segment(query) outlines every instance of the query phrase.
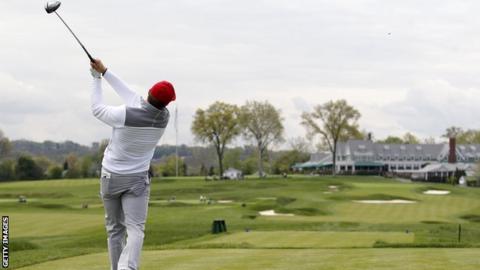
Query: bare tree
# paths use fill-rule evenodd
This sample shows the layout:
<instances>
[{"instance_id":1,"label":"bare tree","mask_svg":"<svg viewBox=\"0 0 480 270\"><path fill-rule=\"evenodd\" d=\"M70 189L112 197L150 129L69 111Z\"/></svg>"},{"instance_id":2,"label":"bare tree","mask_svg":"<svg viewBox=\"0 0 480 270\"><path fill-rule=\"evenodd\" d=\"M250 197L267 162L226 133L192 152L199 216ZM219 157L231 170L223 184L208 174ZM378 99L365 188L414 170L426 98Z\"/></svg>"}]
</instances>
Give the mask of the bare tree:
<instances>
[{"instance_id":1,"label":"bare tree","mask_svg":"<svg viewBox=\"0 0 480 270\"><path fill-rule=\"evenodd\" d=\"M0 130L0 158L7 156L11 151L12 147L12 146L9 139L6 137L5 136L2 130Z\"/></svg>"},{"instance_id":2,"label":"bare tree","mask_svg":"<svg viewBox=\"0 0 480 270\"><path fill-rule=\"evenodd\" d=\"M307 141L304 137L293 137L295 138L290 138L288 141L289 145L292 150L295 150L302 153L311 153L312 151L312 147L311 143Z\"/></svg>"},{"instance_id":3,"label":"bare tree","mask_svg":"<svg viewBox=\"0 0 480 270\"><path fill-rule=\"evenodd\" d=\"M456 137L463 133L463 129L461 127L457 127L453 126L446 129L445 134L442 135L442 137L447 138L451 138Z\"/></svg>"},{"instance_id":4,"label":"bare tree","mask_svg":"<svg viewBox=\"0 0 480 270\"><path fill-rule=\"evenodd\" d=\"M430 136L430 137L424 139L424 143L427 144L435 144L436 142L436 141L434 137Z\"/></svg>"}]
</instances>

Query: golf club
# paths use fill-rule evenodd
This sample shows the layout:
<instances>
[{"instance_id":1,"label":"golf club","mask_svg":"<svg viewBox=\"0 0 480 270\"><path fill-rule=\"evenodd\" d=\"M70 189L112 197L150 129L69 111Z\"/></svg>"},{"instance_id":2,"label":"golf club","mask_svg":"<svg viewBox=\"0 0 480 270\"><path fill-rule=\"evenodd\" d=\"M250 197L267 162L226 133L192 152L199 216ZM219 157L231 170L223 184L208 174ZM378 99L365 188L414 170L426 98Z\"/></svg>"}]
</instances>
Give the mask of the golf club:
<instances>
[{"instance_id":1,"label":"golf club","mask_svg":"<svg viewBox=\"0 0 480 270\"><path fill-rule=\"evenodd\" d=\"M59 7L60 7L61 3L60 1L49 1L51 2L47 2L45 6L45 9L48 14L53 13L55 13L58 17L64 24L75 38L85 52L89 58L91 62L94 62L94 59L86 49L84 46L71 29L63 19L56 11Z\"/></svg>"}]
</instances>

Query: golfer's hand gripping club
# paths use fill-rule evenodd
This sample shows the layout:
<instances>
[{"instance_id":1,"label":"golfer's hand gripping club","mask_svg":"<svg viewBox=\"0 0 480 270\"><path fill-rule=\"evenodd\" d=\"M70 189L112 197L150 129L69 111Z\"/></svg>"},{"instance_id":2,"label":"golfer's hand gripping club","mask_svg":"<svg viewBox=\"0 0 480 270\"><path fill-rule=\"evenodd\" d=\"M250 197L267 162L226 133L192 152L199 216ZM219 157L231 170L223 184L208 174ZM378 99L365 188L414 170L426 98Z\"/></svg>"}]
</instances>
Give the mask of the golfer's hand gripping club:
<instances>
[{"instance_id":1,"label":"golfer's hand gripping club","mask_svg":"<svg viewBox=\"0 0 480 270\"><path fill-rule=\"evenodd\" d=\"M91 68L97 72L103 75L106 71L107 69L103 63L100 59L93 59L90 63Z\"/></svg>"}]
</instances>

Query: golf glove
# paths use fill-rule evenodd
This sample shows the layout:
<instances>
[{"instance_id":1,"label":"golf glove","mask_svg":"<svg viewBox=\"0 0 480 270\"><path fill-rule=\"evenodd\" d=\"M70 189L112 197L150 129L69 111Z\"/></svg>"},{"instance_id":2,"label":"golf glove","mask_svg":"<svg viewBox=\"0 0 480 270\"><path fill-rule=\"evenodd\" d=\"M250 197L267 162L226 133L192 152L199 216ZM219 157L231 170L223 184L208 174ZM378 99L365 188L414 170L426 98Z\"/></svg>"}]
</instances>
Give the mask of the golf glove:
<instances>
[{"instance_id":1,"label":"golf glove","mask_svg":"<svg viewBox=\"0 0 480 270\"><path fill-rule=\"evenodd\" d=\"M101 73L92 68L90 68L90 70L92 77L99 79L101 79Z\"/></svg>"}]
</instances>

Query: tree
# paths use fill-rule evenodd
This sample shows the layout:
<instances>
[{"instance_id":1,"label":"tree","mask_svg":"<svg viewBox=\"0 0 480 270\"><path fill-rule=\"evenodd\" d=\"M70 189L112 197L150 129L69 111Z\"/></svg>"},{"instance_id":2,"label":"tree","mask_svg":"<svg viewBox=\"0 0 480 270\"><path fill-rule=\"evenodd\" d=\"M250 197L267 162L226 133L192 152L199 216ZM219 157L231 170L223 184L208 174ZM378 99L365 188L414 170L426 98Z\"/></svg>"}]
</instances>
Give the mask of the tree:
<instances>
[{"instance_id":1,"label":"tree","mask_svg":"<svg viewBox=\"0 0 480 270\"><path fill-rule=\"evenodd\" d=\"M224 159L224 164L227 169L231 167L231 168L240 169L241 165L241 162L242 148L237 147L237 148L225 150Z\"/></svg>"},{"instance_id":2,"label":"tree","mask_svg":"<svg viewBox=\"0 0 480 270\"><path fill-rule=\"evenodd\" d=\"M270 145L276 143L283 142L283 134L284 128L282 122L282 118L279 111L267 101L263 102L253 101L248 101L245 105L241 107L241 123L245 130L243 135L248 140L253 140L256 144L258 155L258 171L261 178L264 174L264 170L263 161Z\"/></svg>"},{"instance_id":3,"label":"tree","mask_svg":"<svg viewBox=\"0 0 480 270\"><path fill-rule=\"evenodd\" d=\"M49 179L61 179L62 177L63 170L60 166L56 165L52 166L48 169L47 174Z\"/></svg>"},{"instance_id":4,"label":"tree","mask_svg":"<svg viewBox=\"0 0 480 270\"><path fill-rule=\"evenodd\" d=\"M214 176L215 174L215 170L214 166L210 166L208 174L208 176Z\"/></svg>"},{"instance_id":5,"label":"tree","mask_svg":"<svg viewBox=\"0 0 480 270\"><path fill-rule=\"evenodd\" d=\"M304 112L302 115L302 125L304 125L307 130L307 135L312 138L320 134L323 143L327 145L332 154L333 160L332 174L336 174L336 160L337 144L339 140L346 140L353 134L358 134L358 126L357 122L361 115L355 108L351 106L344 100L340 100L336 101L330 101L322 105L315 106L314 111L310 113Z\"/></svg>"},{"instance_id":6,"label":"tree","mask_svg":"<svg viewBox=\"0 0 480 270\"><path fill-rule=\"evenodd\" d=\"M305 162L309 160L310 156L308 153L303 152L293 149L295 150L286 151L279 156L275 161L273 166L274 172L275 174L279 174L286 173L290 172L293 165L297 163L301 163Z\"/></svg>"},{"instance_id":7,"label":"tree","mask_svg":"<svg viewBox=\"0 0 480 270\"><path fill-rule=\"evenodd\" d=\"M295 137L288 140L288 143L291 149L299 152L306 153L310 153L312 152L312 148L311 143L307 141L304 137Z\"/></svg>"},{"instance_id":8,"label":"tree","mask_svg":"<svg viewBox=\"0 0 480 270\"><path fill-rule=\"evenodd\" d=\"M201 176L207 176L208 172L207 174L207 169L203 163L202 162L200 169L200 170L199 172Z\"/></svg>"},{"instance_id":9,"label":"tree","mask_svg":"<svg viewBox=\"0 0 480 270\"><path fill-rule=\"evenodd\" d=\"M35 162L30 156L20 156L17 161L17 163L15 167L15 174L17 178L17 179L24 180L35 180L43 178L43 174L42 170Z\"/></svg>"},{"instance_id":10,"label":"tree","mask_svg":"<svg viewBox=\"0 0 480 270\"><path fill-rule=\"evenodd\" d=\"M408 132L404 134L403 139L403 143L406 144L419 144L420 142L420 141L416 136L409 132Z\"/></svg>"},{"instance_id":11,"label":"tree","mask_svg":"<svg viewBox=\"0 0 480 270\"><path fill-rule=\"evenodd\" d=\"M223 165L223 158L226 145L231 142L240 134L241 130L239 122L239 110L237 106L228 104L221 102L216 102L210 106L207 110L198 109L195 114L191 129L196 139L201 142L213 144L218 158L219 172L221 178L224 170Z\"/></svg>"},{"instance_id":12,"label":"tree","mask_svg":"<svg viewBox=\"0 0 480 270\"><path fill-rule=\"evenodd\" d=\"M179 159L182 161L181 169L179 173L181 174L179 175L188 176L188 166L184 161L183 159ZM180 167L180 164L179 165Z\"/></svg>"},{"instance_id":13,"label":"tree","mask_svg":"<svg viewBox=\"0 0 480 270\"><path fill-rule=\"evenodd\" d=\"M68 155L65 161L64 167L65 169L65 163L67 169L64 177L67 178L80 178L81 176L81 171L80 164L79 164L77 156L74 154L72 153Z\"/></svg>"},{"instance_id":14,"label":"tree","mask_svg":"<svg viewBox=\"0 0 480 270\"><path fill-rule=\"evenodd\" d=\"M48 175L48 169L52 166L53 162L45 156L36 156L38 157L34 157L34 160L37 165L41 170L44 177Z\"/></svg>"},{"instance_id":15,"label":"tree","mask_svg":"<svg viewBox=\"0 0 480 270\"><path fill-rule=\"evenodd\" d=\"M255 153L252 153L252 155L241 161L241 170L244 174L245 175L250 175L254 173L255 173L255 169L257 165L257 158Z\"/></svg>"},{"instance_id":16,"label":"tree","mask_svg":"<svg viewBox=\"0 0 480 270\"><path fill-rule=\"evenodd\" d=\"M479 185L480 187L480 161L478 161L477 163L476 161L476 166L473 168L475 168L474 170L474 174L475 184L474 185L478 187Z\"/></svg>"},{"instance_id":17,"label":"tree","mask_svg":"<svg viewBox=\"0 0 480 270\"><path fill-rule=\"evenodd\" d=\"M12 146L8 138L4 136L4 134L2 130L0 130L0 158L7 156L10 152L12 148Z\"/></svg>"},{"instance_id":18,"label":"tree","mask_svg":"<svg viewBox=\"0 0 480 270\"><path fill-rule=\"evenodd\" d=\"M80 171L80 175L84 178L95 176L95 170L96 164L95 166L93 159L95 159L91 156L84 156L81 160Z\"/></svg>"},{"instance_id":19,"label":"tree","mask_svg":"<svg viewBox=\"0 0 480 270\"><path fill-rule=\"evenodd\" d=\"M427 144L435 144L436 142L436 141L434 137L430 136L430 137L424 139L424 143Z\"/></svg>"},{"instance_id":20,"label":"tree","mask_svg":"<svg viewBox=\"0 0 480 270\"><path fill-rule=\"evenodd\" d=\"M3 180L14 180L15 178L15 162L14 160L6 159L2 161L0 161L0 181Z\"/></svg>"},{"instance_id":21,"label":"tree","mask_svg":"<svg viewBox=\"0 0 480 270\"><path fill-rule=\"evenodd\" d=\"M447 138L452 138L456 137L461 134L463 133L463 129L461 127L457 127L453 126L446 129L445 134L442 135L442 137Z\"/></svg>"},{"instance_id":22,"label":"tree","mask_svg":"<svg viewBox=\"0 0 480 270\"><path fill-rule=\"evenodd\" d=\"M177 155L173 154L169 156L165 159L166 160L155 166L154 166L156 173L162 176L167 177L172 176L176 176L176 156ZM185 176L186 174L186 169L185 165L184 160L180 158L178 161L179 163L179 168L181 168L181 170L179 170L179 176Z\"/></svg>"},{"instance_id":23,"label":"tree","mask_svg":"<svg viewBox=\"0 0 480 270\"><path fill-rule=\"evenodd\" d=\"M402 144L404 143L402 138L395 136L388 136L386 139L382 140L378 140L377 143L390 144Z\"/></svg>"},{"instance_id":24,"label":"tree","mask_svg":"<svg viewBox=\"0 0 480 270\"><path fill-rule=\"evenodd\" d=\"M480 130L476 130L470 129L468 130L457 134L456 140L458 144L480 144Z\"/></svg>"}]
</instances>

